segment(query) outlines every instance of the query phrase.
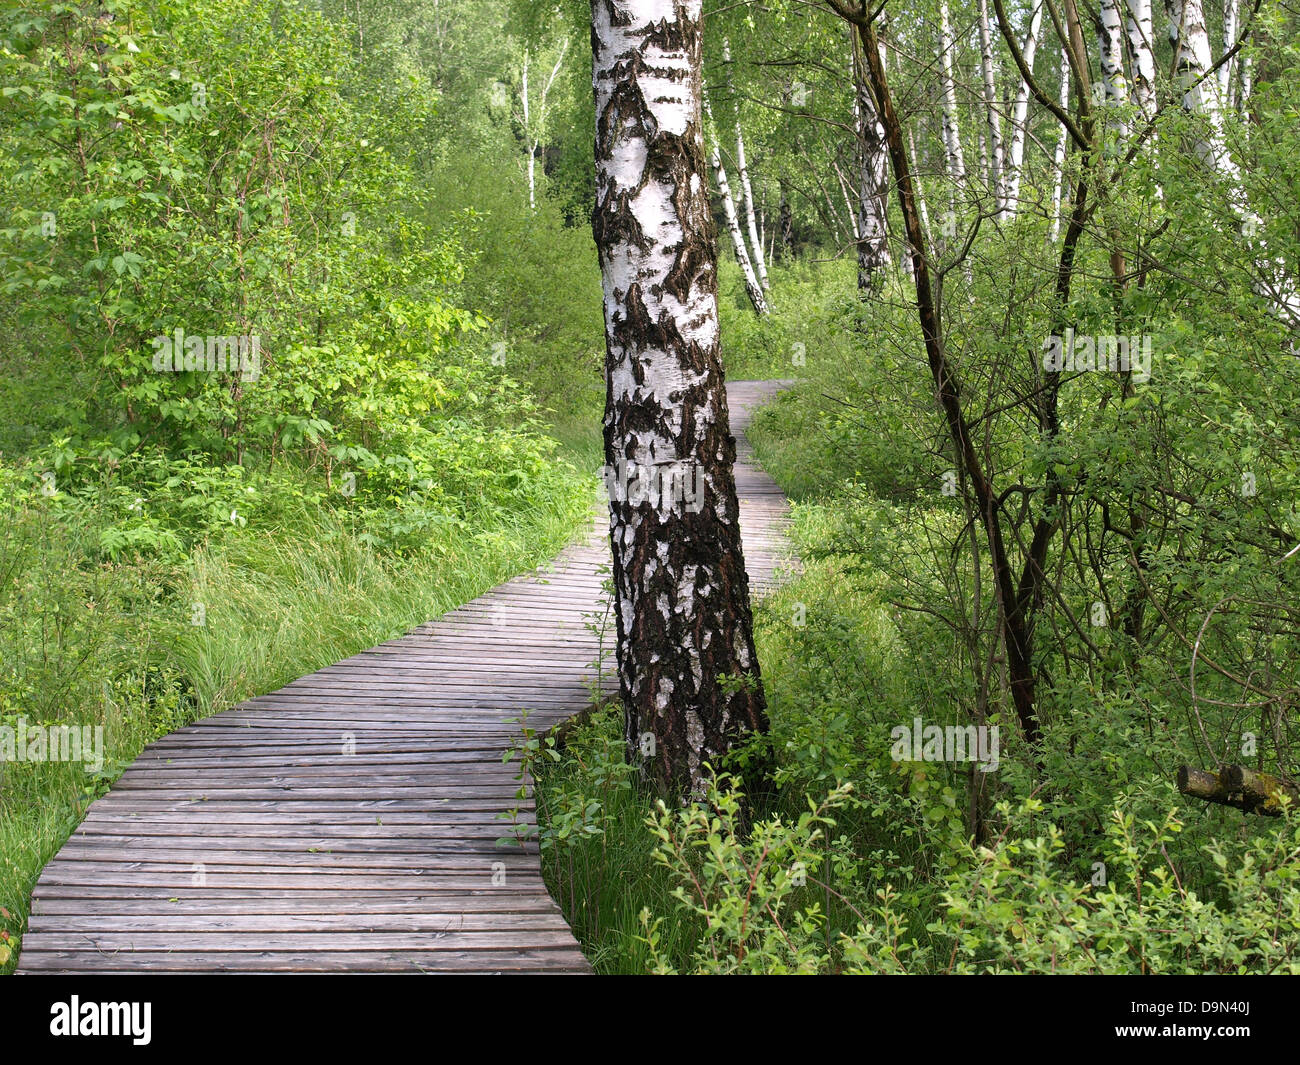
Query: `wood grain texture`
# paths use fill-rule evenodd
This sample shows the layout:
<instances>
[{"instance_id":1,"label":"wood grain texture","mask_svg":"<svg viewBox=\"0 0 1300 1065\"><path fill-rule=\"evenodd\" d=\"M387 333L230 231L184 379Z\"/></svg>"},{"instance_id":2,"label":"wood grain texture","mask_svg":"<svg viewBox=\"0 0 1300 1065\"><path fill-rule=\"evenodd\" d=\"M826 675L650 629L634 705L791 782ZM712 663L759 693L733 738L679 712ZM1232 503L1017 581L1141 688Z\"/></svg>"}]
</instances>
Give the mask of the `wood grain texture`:
<instances>
[{"instance_id":1,"label":"wood grain texture","mask_svg":"<svg viewBox=\"0 0 1300 1065\"><path fill-rule=\"evenodd\" d=\"M591 969L542 881L536 846L510 841L513 826L535 823L532 795L519 799L518 767L501 760L517 736L523 710L531 727L550 728L589 705L598 645L587 619L604 608L601 584L609 553L604 515L586 537L540 570L514 579L435 621L164 737L149 746L97 803L37 880L19 973L353 972L584 973ZM778 389L776 382L735 382L727 387L739 457L736 469L747 569L757 594L773 586L788 562L786 501L773 481L759 469L743 432L752 409ZM617 694L613 669L604 688Z\"/></svg>"}]
</instances>

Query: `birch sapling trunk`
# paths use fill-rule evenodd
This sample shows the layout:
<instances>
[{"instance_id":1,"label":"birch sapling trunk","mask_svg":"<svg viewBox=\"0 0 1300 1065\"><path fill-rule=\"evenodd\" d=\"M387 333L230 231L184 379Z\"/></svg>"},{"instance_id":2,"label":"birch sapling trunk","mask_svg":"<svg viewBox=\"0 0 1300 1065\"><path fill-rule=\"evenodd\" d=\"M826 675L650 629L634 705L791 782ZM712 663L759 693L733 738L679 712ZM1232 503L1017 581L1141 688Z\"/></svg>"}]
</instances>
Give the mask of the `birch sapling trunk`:
<instances>
[{"instance_id":1,"label":"birch sapling trunk","mask_svg":"<svg viewBox=\"0 0 1300 1065\"><path fill-rule=\"evenodd\" d=\"M758 225L751 182L740 120L737 118L735 129L736 137L737 165L741 182L745 215L751 246L754 251L754 263L761 288L766 292L770 290L770 284L762 252L763 245Z\"/></svg>"},{"instance_id":2,"label":"birch sapling trunk","mask_svg":"<svg viewBox=\"0 0 1300 1065\"><path fill-rule=\"evenodd\" d=\"M741 186L742 200L741 208L744 212L753 262L758 282L764 292L771 290L763 254L763 245L757 222L757 216L744 141L739 107L735 105L736 162ZM730 68L731 58L729 42L724 42L724 60Z\"/></svg>"},{"instance_id":3,"label":"birch sapling trunk","mask_svg":"<svg viewBox=\"0 0 1300 1065\"><path fill-rule=\"evenodd\" d=\"M1025 145L1027 137L1027 121L1030 90L1027 81L1021 76L1013 104L1011 136L1004 167L1004 189L998 216L1002 220L1013 218L1018 211ZM1032 10L1022 52L1027 66L1031 69L1034 63L1043 15L1043 0L1037 0Z\"/></svg>"},{"instance_id":4,"label":"birch sapling trunk","mask_svg":"<svg viewBox=\"0 0 1300 1065\"><path fill-rule=\"evenodd\" d=\"M1128 126L1123 107L1128 103L1128 86L1124 68L1124 46L1123 17L1120 10L1121 0L1101 0L1098 39L1100 63L1106 102L1114 111L1110 127L1121 142L1128 137Z\"/></svg>"},{"instance_id":5,"label":"birch sapling trunk","mask_svg":"<svg viewBox=\"0 0 1300 1065\"><path fill-rule=\"evenodd\" d=\"M706 762L715 766L736 744L768 725L755 647L733 469L735 458L720 358L717 301L716 238L705 174L700 65L702 0L592 0L593 81L596 109L594 235L603 275L607 392L604 433L610 506L618 664L629 754L660 793L682 799L703 794L708 784Z\"/></svg>"},{"instance_id":6,"label":"birch sapling trunk","mask_svg":"<svg viewBox=\"0 0 1300 1065\"><path fill-rule=\"evenodd\" d=\"M954 40L951 29L947 0L941 0L940 13L941 83L943 99L942 114L942 128L949 175L953 183L951 199L954 211L966 173L964 154L961 141L953 67Z\"/></svg>"},{"instance_id":7,"label":"birch sapling trunk","mask_svg":"<svg viewBox=\"0 0 1300 1065\"><path fill-rule=\"evenodd\" d=\"M768 312L766 300L750 257L740 225L736 206L722 158L719 140L715 126L712 130L712 145L711 160L717 184L717 191L722 202L729 235L732 241L736 261L741 271L746 291L755 312L760 317L766 316ZM706 100L703 105L709 124L713 126L711 111Z\"/></svg>"},{"instance_id":8,"label":"birch sapling trunk","mask_svg":"<svg viewBox=\"0 0 1300 1065\"><path fill-rule=\"evenodd\" d=\"M997 204L1004 203L1006 191L1004 183L1004 151L999 110L1000 103L997 91L996 75L987 0L980 0L978 14L983 90L983 100L986 116L991 187Z\"/></svg>"},{"instance_id":9,"label":"birch sapling trunk","mask_svg":"<svg viewBox=\"0 0 1300 1065\"><path fill-rule=\"evenodd\" d=\"M1127 0L1127 13L1125 25L1131 59L1131 63L1134 99L1143 117L1149 120L1154 117L1157 107L1155 86L1156 70L1154 55L1154 32L1151 0Z\"/></svg>"},{"instance_id":10,"label":"birch sapling trunk","mask_svg":"<svg viewBox=\"0 0 1300 1065\"><path fill-rule=\"evenodd\" d=\"M1052 244L1056 244L1060 236L1061 210L1063 194L1064 169L1069 135L1063 122L1059 129L1053 157L1053 186L1051 228L1050 233ZM1068 113L1071 72L1070 64L1063 45L1060 60L1060 75L1059 98L1062 109Z\"/></svg>"},{"instance_id":11,"label":"birch sapling trunk","mask_svg":"<svg viewBox=\"0 0 1300 1065\"><path fill-rule=\"evenodd\" d=\"M1229 51L1236 43L1239 6L1238 0L1225 0L1224 5L1223 27L1224 51ZM1219 81L1219 95L1222 106L1231 111L1233 103L1232 99L1234 58L1223 64L1216 73Z\"/></svg>"},{"instance_id":12,"label":"birch sapling trunk","mask_svg":"<svg viewBox=\"0 0 1300 1065\"><path fill-rule=\"evenodd\" d=\"M850 25L851 51L855 92L855 111L858 140L858 203L857 218L858 286L860 295L879 293L890 261L886 224L886 202L889 161L884 129L869 84L869 78L861 53L861 44L855 29Z\"/></svg>"}]
</instances>

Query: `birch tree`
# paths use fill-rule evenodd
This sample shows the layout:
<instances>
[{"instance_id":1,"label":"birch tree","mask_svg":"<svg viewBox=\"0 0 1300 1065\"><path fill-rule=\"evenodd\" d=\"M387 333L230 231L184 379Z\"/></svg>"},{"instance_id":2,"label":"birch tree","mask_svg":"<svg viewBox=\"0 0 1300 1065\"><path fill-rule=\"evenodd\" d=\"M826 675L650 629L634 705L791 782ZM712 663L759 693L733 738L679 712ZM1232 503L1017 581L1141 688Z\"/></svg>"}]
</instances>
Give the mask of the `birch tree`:
<instances>
[{"instance_id":1,"label":"birch tree","mask_svg":"<svg viewBox=\"0 0 1300 1065\"><path fill-rule=\"evenodd\" d=\"M529 82L530 52L525 48L522 68L521 91L522 126L528 150L527 177L530 208L536 208L536 160L544 134L548 112L548 99L550 91L560 71L569 43L567 38L563 43L554 65L544 83L536 108L531 104Z\"/></svg>"},{"instance_id":2,"label":"birch tree","mask_svg":"<svg viewBox=\"0 0 1300 1065\"><path fill-rule=\"evenodd\" d=\"M1019 198L1027 130L1028 105L1030 92L1028 83L1022 76L1018 82L1017 93L1013 104L1010 141L1004 167L1004 187L1000 201L999 218L1006 219L1016 216L1019 206ZM1037 0L1032 10L1023 48L1023 56L1028 67L1032 69L1036 54L1043 13L1043 0Z\"/></svg>"},{"instance_id":3,"label":"birch tree","mask_svg":"<svg viewBox=\"0 0 1300 1065\"><path fill-rule=\"evenodd\" d=\"M1143 117L1150 121L1155 115L1157 105L1155 87L1156 69L1154 55L1154 31L1151 0L1126 0L1127 12L1125 25L1131 59L1134 99Z\"/></svg>"},{"instance_id":4,"label":"birch tree","mask_svg":"<svg viewBox=\"0 0 1300 1065\"><path fill-rule=\"evenodd\" d=\"M941 78L943 102L942 122L943 138L949 175L953 183L952 202L955 210L957 195L965 180L966 168L961 140L953 65L954 43L947 0L940 0L940 41L942 74Z\"/></svg>"},{"instance_id":5,"label":"birch tree","mask_svg":"<svg viewBox=\"0 0 1300 1065\"><path fill-rule=\"evenodd\" d=\"M736 163L741 186L742 200L742 207L745 217L753 263L759 284L764 292L771 290L763 253L763 244L760 237L754 198L748 165L739 107L735 111ZM724 60L729 64L731 60L730 45L724 42Z\"/></svg>"},{"instance_id":6,"label":"birch tree","mask_svg":"<svg viewBox=\"0 0 1300 1065\"><path fill-rule=\"evenodd\" d=\"M886 224L886 199L889 161L884 129L871 91L858 36L850 26L851 48L855 97L855 123L858 139L858 200L857 221L858 285L860 293L879 292L890 261Z\"/></svg>"},{"instance_id":7,"label":"birch tree","mask_svg":"<svg viewBox=\"0 0 1300 1065\"><path fill-rule=\"evenodd\" d=\"M1051 215L1051 240L1054 246L1059 239L1065 162L1069 135L1065 125L1061 122L1053 156L1053 187ZM1059 99L1062 111L1068 113L1069 108L1070 64L1063 44L1060 58Z\"/></svg>"},{"instance_id":8,"label":"birch tree","mask_svg":"<svg viewBox=\"0 0 1300 1065\"><path fill-rule=\"evenodd\" d=\"M980 0L978 16L984 110L986 115L990 184L995 196L995 203L1002 204L1005 199L1004 170L1004 153L994 59L987 0Z\"/></svg>"},{"instance_id":9,"label":"birch tree","mask_svg":"<svg viewBox=\"0 0 1300 1065\"><path fill-rule=\"evenodd\" d=\"M719 137L707 101L703 104L711 129L711 161L729 235L732 241L734 254L742 275L747 294L756 313L761 317L768 314L767 304L744 239L735 202L722 158Z\"/></svg>"},{"instance_id":10,"label":"birch tree","mask_svg":"<svg viewBox=\"0 0 1300 1065\"><path fill-rule=\"evenodd\" d=\"M1128 103L1128 87L1124 67L1124 45L1123 18L1120 8L1120 0L1101 0L1098 34L1099 59L1106 104L1112 108L1113 117L1110 125L1119 139L1127 139L1128 127L1123 108Z\"/></svg>"},{"instance_id":11,"label":"birch tree","mask_svg":"<svg viewBox=\"0 0 1300 1065\"><path fill-rule=\"evenodd\" d=\"M716 766L734 745L767 726L738 521L739 513L733 470L735 456L720 360L715 236L706 183L701 102L701 0L593 0L591 32L596 123L593 231L602 270L606 332L607 403L604 421L619 675L629 753L659 792L682 798L701 794L707 787L706 762Z\"/></svg>"},{"instance_id":12,"label":"birch tree","mask_svg":"<svg viewBox=\"0 0 1300 1065\"><path fill-rule=\"evenodd\" d=\"M1223 27L1224 49L1225 53L1231 50L1236 43L1239 6L1238 0L1225 0L1224 5ZM1216 73L1219 83L1219 94L1223 107L1231 109L1232 105L1233 76L1235 57L1225 62Z\"/></svg>"},{"instance_id":13,"label":"birch tree","mask_svg":"<svg viewBox=\"0 0 1300 1065\"><path fill-rule=\"evenodd\" d=\"M1204 125L1193 146L1197 155L1208 167L1222 175L1235 186L1239 186L1241 174L1227 148L1224 121L1217 80L1206 76L1212 63L1208 32L1201 0L1165 0L1169 24L1169 34L1174 53L1175 78L1183 93L1183 104L1185 109L1204 118Z\"/></svg>"}]
</instances>

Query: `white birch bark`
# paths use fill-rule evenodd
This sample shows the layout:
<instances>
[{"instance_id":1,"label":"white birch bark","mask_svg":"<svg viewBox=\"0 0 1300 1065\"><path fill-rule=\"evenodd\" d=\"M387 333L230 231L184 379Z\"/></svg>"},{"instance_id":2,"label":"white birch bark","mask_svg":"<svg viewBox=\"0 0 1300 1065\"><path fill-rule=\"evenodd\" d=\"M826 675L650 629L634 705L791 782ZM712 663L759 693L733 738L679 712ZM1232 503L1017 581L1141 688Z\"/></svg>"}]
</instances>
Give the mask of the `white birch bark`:
<instances>
[{"instance_id":1,"label":"white birch bark","mask_svg":"<svg viewBox=\"0 0 1300 1065\"><path fill-rule=\"evenodd\" d=\"M545 124L548 112L547 102L550 90L561 68L569 43L567 37L563 42L558 58L543 86L536 110L536 125L534 125L529 85L529 51L525 49L522 76L521 95L524 135L528 150L527 177L530 208L536 209L536 159L545 131Z\"/></svg>"},{"instance_id":2,"label":"white birch bark","mask_svg":"<svg viewBox=\"0 0 1300 1065\"><path fill-rule=\"evenodd\" d=\"M736 161L741 191L741 209L744 213L752 257L758 281L765 292L771 288L763 254L763 246L757 223L755 205L746 153L739 108L735 106L735 119ZM723 56L728 66L731 61L729 42L724 41Z\"/></svg>"},{"instance_id":3,"label":"white birch bark","mask_svg":"<svg viewBox=\"0 0 1300 1065\"><path fill-rule=\"evenodd\" d=\"M1098 39L1100 66L1107 105L1114 109L1109 125L1121 141L1128 137L1128 124L1123 110L1129 99L1128 87L1124 65L1124 45L1123 18L1120 8L1121 0L1101 0Z\"/></svg>"},{"instance_id":4,"label":"white birch bark","mask_svg":"<svg viewBox=\"0 0 1300 1065\"><path fill-rule=\"evenodd\" d=\"M757 222L754 200L740 120L737 118L735 128L737 157L736 161L739 173L750 244L754 250L758 281L765 292L770 289L769 279L762 255L762 242Z\"/></svg>"},{"instance_id":5,"label":"white birch bark","mask_svg":"<svg viewBox=\"0 0 1300 1065\"><path fill-rule=\"evenodd\" d=\"M718 764L735 743L766 725L739 530L734 472L735 442L730 430L719 348L716 257L705 173L700 73L702 0L603 0L592 5L596 193L592 224L601 266L604 297L607 400L604 428L619 672L629 756L641 764L642 775L676 800L700 795L707 786L706 763ZM648 734L654 755L642 759Z\"/></svg>"},{"instance_id":6,"label":"white birch bark","mask_svg":"<svg viewBox=\"0 0 1300 1065\"><path fill-rule=\"evenodd\" d=\"M1027 81L1020 77L1012 113L1012 130L1005 165L1004 193L1000 203L999 218L1006 219L1014 217L1019 208L1019 199L1025 146L1027 137L1027 121L1030 90ZM1026 66L1032 71L1037 49L1043 15L1043 0L1037 0L1031 12L1030 21L1022 49Z\"/></svg>"},{"instance_id":7,"label":"white birch bark","mask_svg":"<svg viewBox=\"0 0 1300 1065\"><path fill-rule=\"evenodd\" d=\"M1157 105L1155 88L1156 70L1154 55L1154 30L1151 0L1127 0L1126 32L1132 64L1133 97L1143 116L1148 120L1154 117Z\"/></svg>"},{"instance_id":8,"label":"white birch bark","mask_svg":"<svg viewBox=\"0 0 1300 1065\"><path fill-rule=\"evenodd\" d=\"M855 29L850 26L852 70L855 93L854 112L858 143L857 233L858 249L858 288L864 292L878 291L890 261L887 233L887 214L886 199L889 162L885 131L880 119L860 50L861 44ZM881 45L882 64L887 60Z\"/></svg>"},{"instance_id":9,"label":"white birch bark","mask_svg":"<svg viewBox=\"0 0 1300 1065\"><path fill-rule=\"evenodd\" d=\"M1204 76L1212 64L1208 32L1201 0L1165 0L1169 23L1169 30L1175 56L1174 67L1176 80L1183 93L1183 105L1188 111L1205 117L1205 128L1195 145L1195 151L1205 164L1226 178L1235 186L1240 186L1240 171L1227 148L1223 112L1216 78Z\"/></svg>"},{"instance_id":10,"label":"white birch bark","mask_svg":"<svg viewBox=\"0 0 1300 1065\"><path fill-rule=\"evenodd\" d=\"M1223 36L1224 40L1224 52L1228 51L1236 44L1239 7L1239 0L1224 0ZM1219 83L1219 96L1224 109L1232 109L1233 72L1235 68L1235 57L1223 64L1216 73Z\"/></svg>"},{"instance_id":11,"label":"white birch bark","mask_svg":"<svg viewBox=\"0 0 1300 1065\"><path fill-rule=\"evenodd\" d=\"M965 181L966 171L963 148L961 142L953 64L955 47L951 27L947 0L940 0L941 83L943 99L942 113L943 133L948 173L954 185L951 198L954 210L960 190Z\"/></svg>"},{"instance_id":12,"label":"white birch bark","mask_svg":"<svg viewBox=\"0 0 1300 1065\"><path fill-rule=\"evenodd\" d=\"M1061 211L1065 162L1068 139L1068 134L1064 124L1061 124L1053 156L1053 188L1050 239L1054 245L1060 237ZM1060 75L1059 98L1062 109L1069 112L1070 64L1063 46L1060 61Z\"/></svg>"},{"instance_id":13,"label":"white birch bark","mask_svg":"<svg viewBox=\"0 0 1300 1065\"><path fill-rule=\"evenodd\" d=\"M761 317L769 313L764 295L748 251L739 221L739 217L722 158L719 140L707 99L704 104L704 110L711 126L712 151L710 160L714 171L718 193L722 201L727 228L732 241L736 260L741 270L747 293L756 313Z\"/></svg>"},{"instance_id":14,"label":"white birch bark","mask_svg":"<svg viewBox=\"0 0 1300 1065\"><path fill-rule=\"evenodd\" d=\"M1004 150L1001 127L1000 102L997 92L997 81L987 0L979 0L978 17L984 104L987 128L989 179L996 205L1005 201L1004 167Z\"/></svg>"}]
</instances>

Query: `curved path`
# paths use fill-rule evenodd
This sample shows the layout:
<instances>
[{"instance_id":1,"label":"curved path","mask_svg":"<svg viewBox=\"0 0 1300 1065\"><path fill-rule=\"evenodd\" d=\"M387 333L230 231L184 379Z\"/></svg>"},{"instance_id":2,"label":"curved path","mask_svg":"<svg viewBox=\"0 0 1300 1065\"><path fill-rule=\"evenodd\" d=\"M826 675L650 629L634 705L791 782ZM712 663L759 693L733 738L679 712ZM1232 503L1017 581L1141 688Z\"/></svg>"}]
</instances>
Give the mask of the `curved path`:
<instances>
[{"instance_id":1,"label":"curved path","mask_svg":"<svg viewBox=\"0 0 1300 1065\"><path fill-rule=\"evenodd\" d=\"M511 580L438 620L151 743L89 814L38 878L18 971L79 973L348 971L587 972L590 966L542 881L536 845L502 845L513 809L522 823L534 818L532 798L518 799L517 767L503 763L503 753L516 741L523 708L531 726L546 729L589 705L597 643L586 622L602 603L602 568L608 564L607 532L598 524L585 542L566 551L544 570ZM727 389L739 456L736 472L747 566L755 592L769 586L785 553L786 501L773 481L758 468L743 432L752 409L779 388L777 382L733 382Z\"/></svg>"}]
</instances>

